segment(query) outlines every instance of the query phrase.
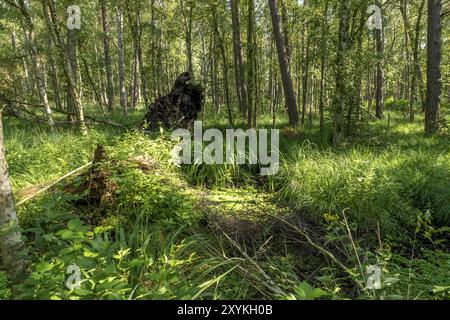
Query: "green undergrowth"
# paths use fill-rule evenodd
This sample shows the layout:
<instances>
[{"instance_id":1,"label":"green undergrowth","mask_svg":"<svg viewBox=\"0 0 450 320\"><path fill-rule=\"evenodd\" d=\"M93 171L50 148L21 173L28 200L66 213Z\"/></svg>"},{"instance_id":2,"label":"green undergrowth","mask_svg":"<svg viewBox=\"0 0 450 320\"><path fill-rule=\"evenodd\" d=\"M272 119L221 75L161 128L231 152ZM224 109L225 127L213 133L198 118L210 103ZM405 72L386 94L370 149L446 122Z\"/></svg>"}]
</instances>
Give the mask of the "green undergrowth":
<instances>
[{"instance_id":1,"label":"green undergrowth","mask_svg":"<svg viewBox=\"0 0 450 320\"><path fill-rule=\"evenodd\" d=\"M243 190L232 192L216 190L203 190L189 185L183 178L183 173L169 161L173 143L160 136L149 137L135 133L130 133L116 140L114 146L106 149L108 158L98 169L101 174L107 174L108 180L113 186L111 197L97 204L86 202L87 193L67 194L67 186L76 187L83 184L83 177L79 176L64 182L51 193L23 207L20 213L30 250L27 255L29 262L29 276L15 288L20 299L219 299L246 298L292 298L303 294L305 298L331 295L303 283L283 257L259 258L256 270L253 259L234 251L233 243L218 238L209 224L205 229L204 221L210 219L211 208L218 208L223 216L229 216L230 211L240 219L251 219L256 223L266 208L277 209L268 200L268 195L258 195L257 190ZM68 288L66 283L75 267L81 271L81 286L74 288ZM277 292L269 284L260 288L262 282L267 282L267 272L277 281ZM277 270L285 270L277 275ZM253 275L247 279L251 270Z\"/></svg>"},{"instance_id":2,"label":"green undergrowth","mask_svg":"<svg viewBox=\"0 0 450 320\"><path fill-rule=\"evenodd\" d=\"M5 120L5 127L6 147L10 174L13 186L18 191L21 189L35 185L47 183L83 165L92 160L92 156L97 144L109 144L118 131L110 130L98 130L93 127L87 137L82 137L77 134L76 130L70 130L58 129L54 132L50 132L46 129L35 125L27 125L15 119L9 118Z\"/></svg>"},{"instance_id":3,"label":"green undergrowth","mask_svg":"<svg viewBox=\"0 0 450 320\"><path fill-rule=\"evenodd\" d=\"M339 299L343 298L376 299L449 299L448 227L450 218L450 156L447 137L426 137L420 133L420 127L392 116L389 124L385 121L357 128L365 132L357 139L350 139L339 148L332 148L315 128L281 129L281 173L271 178L260 177L258 166L174 166L171 153L175 144L163 131L149 136L136 132L120 133L92 128L87 138L63 130L52 133L35 127L23 134L19 123L8 122L6 133L10 170L15 190L19 191L48 183L91 160L97 144L105 144L107 157L95 170L105 182L87 189L88 171L63 181L48 192L19 207L20 219L27 245L28 274L11 292L11 287L0 272L0 299L12 296L24 299ZM382 267L382 290L364 290L367 279L366 268L375 265ZM80 268L81 286L68 288L74 268Z\"/></svg>"},{"instance_id":4,"label":"green undergrowth","mask_svg":"<svg viewBox=\"0 0 450 320\"><path fill-rule=\"evenodd\" d=\"M187 185L176 173L177 169L169 164L170 141L131 133L117 140L113 148L107 148L108 159L99 167L99 172L107 174L109 182L113 185L111 199L95 206L82 202L87 194L67 195L62 187L22 209L21 216L27 237L32 249L28 256L30 263L30 274L18 288L21 298L56 299L180 299L203 298L217 294L209 288L218 284L231 268L225 267L234 260L202 257L202 253L208 246L207 239L191 235L187 231L195 222L194 200L189 196ZM82 286L70 290L66 285L68 268L73 265L81 269ZM74 178L72 182L66 180L65 184L82 184L82 178ZM96 224L92 225L92 214L99 215Z\"/></svg>"},{"instance_id":5,"label":"green undergrowth","mask_svg":"<svg viewBox=\"0 0 450 320\"><path fill-rule=\"evenodd\" d=\"M337 149L305 141L290 147L280 174L276 178L280 187L280 198L298 208L305 209L315 216L322 217L328 213L339 213L345 210L351 219L363 228L374 230L375 225L380 224L385 234L397 236L408 230L413 231L418 213L430 211L437 226L448 226L450 222L450 158L449 139L445 137L427 137L420 132L421 127L416 124L403 123L400 119L398 124L389 130L381 123L368 128L367 138L360 138Z\"/></svg>"}]
</instances>

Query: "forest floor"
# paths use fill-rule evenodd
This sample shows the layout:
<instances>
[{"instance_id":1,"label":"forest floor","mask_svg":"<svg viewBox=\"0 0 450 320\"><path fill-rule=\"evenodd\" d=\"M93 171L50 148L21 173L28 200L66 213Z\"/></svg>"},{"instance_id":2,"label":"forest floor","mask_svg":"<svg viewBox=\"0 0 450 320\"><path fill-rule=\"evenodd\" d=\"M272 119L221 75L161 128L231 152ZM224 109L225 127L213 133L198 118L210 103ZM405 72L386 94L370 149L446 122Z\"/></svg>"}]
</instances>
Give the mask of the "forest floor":
<instances>
[{"instance_id":1,"label":"forest floor","mask_svg":"<svg viewBox=\"0 0 450 320\"><path fill-rule=\"evenodd\" d=\"M449 252L450 212L450 137L448 132L436 137L426 137L419 122L411 125L400 112L389 110L386 120L360 123L355 129L359 133L338 148L331 147L328 126L321 135L316 123L293 129L281 123L281 169L279 175L261 180L258 166L196 165L177 167L170 164L170 153L174 145L164 131L150 136L100 125L91 127L88 137L80 137L74 129L60 129L55 132L12 118L5 119L5 133L10 173L17 200L20 220L27 242L26 256L29 261L29 273L14 290L16 298L86 299L445 299L450 298L450 256ZM25 203L21 202L67 173L91 161L98 144L105 145L108 158L99 168L100 182L93 187L87 170L61 181L49 190ZM82 271L82 287L70 289L66 284L66 270L74 264ZM113 115L113 121L135 127L143 118L143 111L135 111L124 121L121 114ZM227 128L218 114L205 116L206 127ZM0 298L10 297L12 291L0 271ZM372 267L380 269L380 289L369 289L375 275L370 273ZM271 119L261 119L260 127L270 126Z\"/></svg>"}]
</instances>

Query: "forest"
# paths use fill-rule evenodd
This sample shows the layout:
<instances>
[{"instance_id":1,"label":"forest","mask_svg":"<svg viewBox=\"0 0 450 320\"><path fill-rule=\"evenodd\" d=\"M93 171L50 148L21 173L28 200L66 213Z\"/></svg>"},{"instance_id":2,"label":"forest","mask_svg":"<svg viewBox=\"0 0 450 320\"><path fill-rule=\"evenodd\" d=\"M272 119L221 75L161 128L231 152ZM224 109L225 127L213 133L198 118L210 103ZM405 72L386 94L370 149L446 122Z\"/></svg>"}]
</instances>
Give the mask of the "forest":
<instances>
[{"instance_id":1,"label":"forest","mask_svg":"<svg viewBox=\"0 0 450 320\"><path fill-rule=\"evenodd\" d=\"M0 0L0 300L450 300L450 0Z\"/></svg>"}]
</instances>

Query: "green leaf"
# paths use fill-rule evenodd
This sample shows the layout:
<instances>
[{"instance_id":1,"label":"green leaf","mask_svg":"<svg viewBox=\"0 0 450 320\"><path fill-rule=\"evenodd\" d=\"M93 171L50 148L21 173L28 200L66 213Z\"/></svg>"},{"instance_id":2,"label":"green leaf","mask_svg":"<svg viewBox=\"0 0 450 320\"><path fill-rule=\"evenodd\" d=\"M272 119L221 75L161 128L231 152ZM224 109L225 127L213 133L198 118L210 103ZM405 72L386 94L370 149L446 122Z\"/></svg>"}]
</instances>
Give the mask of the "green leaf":
<instances>
[{"instance_id":1,"label":"green leaf","mask_svg":"<svg viewBox=\"0 0 450 320\"><path fill-rule=\"evenodd\" d=\"M305 282L302 282L298 287L294 289L295 292L298 299L303 300L314 300L325 296L329 294L321 289L316 289L312 287L312 286Z\"/></svg>"},{"instance_id":2,"label":"green leaf","mask_svg":"<svg viewBox=\"0 0 450 320\"><path fill-rule=\"evenodd\" d=\"M92 293L88 290L82 288L74 290L74 293L80 296L87 296L91 294Z\"/></svg>"},{"instance_id":3,"label":"green leaf","mask_svg":"<svg viewBox=\"0 0 450 320\"><path fill-rule=\"evenodd\" d=\"M79 229L82 225L82 222L78 219L73 219L69 221L67 225L69 229L75 231Z\"/></svg>"},{"instance_id":4,"label":"green leaf","mask_svg":"<svg viewBox=\"0 0 450 320\"><path fill-rule=\"evenodd\" d=\"M46 272L52 270L54 266L51 264L47 262L41 262L36 265L36 271L40 272L41 273Z\"/></svg>"}]
</instances>

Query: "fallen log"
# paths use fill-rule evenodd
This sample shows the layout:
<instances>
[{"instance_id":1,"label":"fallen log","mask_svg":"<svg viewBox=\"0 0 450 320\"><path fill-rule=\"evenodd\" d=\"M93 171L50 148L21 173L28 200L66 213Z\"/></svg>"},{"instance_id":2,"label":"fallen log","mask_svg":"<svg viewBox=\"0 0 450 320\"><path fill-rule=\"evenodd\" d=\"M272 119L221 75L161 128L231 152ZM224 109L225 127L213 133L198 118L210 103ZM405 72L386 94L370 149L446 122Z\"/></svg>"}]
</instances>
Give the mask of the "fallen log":
<instances>
[{"instance_id":1,"label":"fallen log","mask_svg":"<svg viewBox=\"0 0 450 320\"><path fill-rule=\"evenodd\" d=\"M93 161L90 162L72 171L52 182L43 188L34 193L19 201L16 205L16 207L20 206L51 189L53 187L64 180L80 172L89 167L93 164Z\"/></svg>"}]
</instances>

